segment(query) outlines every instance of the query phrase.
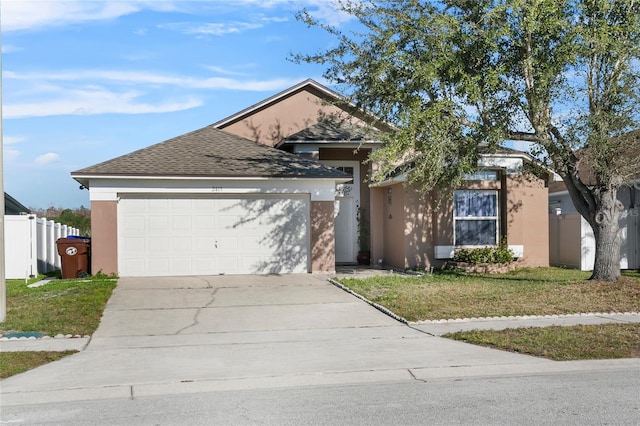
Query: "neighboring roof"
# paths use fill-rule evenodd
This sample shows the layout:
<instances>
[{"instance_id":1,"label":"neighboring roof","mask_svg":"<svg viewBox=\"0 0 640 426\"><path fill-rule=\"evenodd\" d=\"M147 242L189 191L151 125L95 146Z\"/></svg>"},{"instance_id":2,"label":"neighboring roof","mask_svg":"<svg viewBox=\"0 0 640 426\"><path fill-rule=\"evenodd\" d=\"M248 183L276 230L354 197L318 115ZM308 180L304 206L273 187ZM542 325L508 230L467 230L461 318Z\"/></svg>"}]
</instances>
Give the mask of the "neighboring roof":
<instances>
[{"instance_id":1,"label":"neighboring roof","mask_svg":"<svg viewBox=\"0 0 640 426\"><path fill-rule=\"evenodd\" d=\"M125 176L138 177L148 176L157 177L243 177L276 178L342 178L347 175L336 169L324 166L318 162L263 145L218 129L211 125L166 141L71 173L72 177L79 181L84 177L121 177Z\"/></svg>"},{"instance_id":2,"label":"neighboring roof","mask_svg":"<svg viewBox=\"0 0 640 426\"><path fill-rule=\"evenodd\" d=\"M378 134L380 130L370 127L366 127L354 124L347 121L333 118L327 118L309 127L291 135L285 139L285 143L296 142L332 142L347 141L360 142L372 139L372 135Z\"/></svg>"},{"instance_id":3,"label":"neighboring roof","mask_svg":"<svg viewBox=\"0 0 640 426\"><path fill-rule=\"evenodd\" d=\"M5 192L4 193L4 197L5 209L4 214L7 215L7 214L12 215L17 215L23 213L31 213L30 209L23 205L14 198Z\"/></svg>"},{"instance_id":4,"label":"neighboring roof","mask_svg":"<svg viewBox=\"0 0 640 426\"><path fill-rule=\"evenodd\" d=\"M311 88L319 92L324 98L336 101L344 100L342 96L336 92L324 86L312 79L308 79L304 81L251 106L221 120L212 124L213 127L220 128L241 120L254 112L265 108L280 101L280 100L300 91Z\"/></svg>"}]
</instances>

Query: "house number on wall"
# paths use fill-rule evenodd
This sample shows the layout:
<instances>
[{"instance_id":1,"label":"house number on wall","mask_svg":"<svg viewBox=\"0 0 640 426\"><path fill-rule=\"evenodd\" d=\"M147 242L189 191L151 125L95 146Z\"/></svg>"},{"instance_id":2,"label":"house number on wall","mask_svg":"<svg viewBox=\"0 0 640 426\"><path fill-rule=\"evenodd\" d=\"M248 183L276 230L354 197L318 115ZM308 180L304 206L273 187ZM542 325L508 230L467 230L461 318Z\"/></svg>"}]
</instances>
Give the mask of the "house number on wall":
<instances>
[{"instance_id":1,"label":"house number on wall","mask_svg":"<svg viewBox=\"0 0 640 426\"><path fill-rule=\"evenodd\" d=\"M212 192L222 192L223 188L221 187L212 187Z\"/></svg>"},{"instance_id":2,"label":"house number on wall","mask_svg":"<svg viewBox=\"0 0 640 426\"><path fill-rule=\"evenodd\" d=\"M77 249L74 247L68 247L65 251L67 255L72 256L76 255L77 253Z\"/></svg>"}]
</instances>

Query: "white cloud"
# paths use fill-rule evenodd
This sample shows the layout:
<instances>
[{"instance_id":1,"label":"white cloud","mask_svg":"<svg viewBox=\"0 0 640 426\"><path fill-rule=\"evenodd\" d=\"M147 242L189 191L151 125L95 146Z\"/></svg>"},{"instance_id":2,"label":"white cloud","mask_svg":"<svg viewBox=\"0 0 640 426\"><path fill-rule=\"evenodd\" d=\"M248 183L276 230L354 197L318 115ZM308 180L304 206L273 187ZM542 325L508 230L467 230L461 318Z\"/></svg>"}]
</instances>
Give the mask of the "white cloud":
<instances>
[{"instance_id":1,"label":"white cloud","mask_svg":"<svg viewBox=\"0 0 640 426\"><path fill-rule=\"evenodd\" d=\"M286 78L263 80L222 77L210 77L198 78L141 71L93 70L81 70L50 73L17 73L10 71L3 72L5 81L16 80L28 83L23 87L6 96L3 108L5 119L65 115L92 115L112 113L121 114L164 113L190 109L203 105L203 101L196 91L209 90L276 91L298 84L303 78ZM183 95L174 95L169 99L166 94L168 86L176 87Z\"/></svg>"},{"instance_id":2,"label":"white cloud","mask_svg":"<svg viewBox=\"0 0 640 426\"><path fill-rule=\"evenodd\" d=\"M220 36L228 34L237 34L248 30L257 29L263 27L264 24L244 22L235 22L215 23L211 22L205 23L195 23L182 22L178 23L171 23L159 25L159 28L172 30L180 32L184 34L202 36L209 35Z\"/></svg>"},{"instance_id":3,"label":"white cloud","mask_svg":"<svg viewBox=\"0 0 640 426\"><path fill-rule=\"evenodd\" d=\"M305 1L308 13L319 21L334 26L339 26L350 21L355 18L350 15L338 9L334 1L328 0L308 0Z\"/></svg>"},{"instance_id":4,"label":"white cloud","mask_svg":"<svg viewBox=\"0 0 640 426\"><path fill-rule=\"evenodd\" d=\"M247 74L238 71L234 71L221 67L211 65L213 66L205 66L205 68L216 73L225 75L242 76Z\"/></svg>"},{"instance_id":5,"label":"white cloud","mask_svg":"<svg viewBox=\"0 0 640 426\"><path fill-rule=\"evenodd\" d=\"M115 19L145 10L164 11L181 11L199 15L200 5L210 9L214 7L229 8L230 4L226 2L205 1L133 0L90 0L2 0L2 30L6 32L21 30L37 30L49 27L61 27L86 22ZM334 5L334 0L236 0L232 6L236 8L244 7L253 10L257 9L268 10L288 5L288 11L294 12L306 7L311 15L323 22L333 25L340 25L354 18L340 11ZM204 34L216 34L220 31L251 29L239 25L220 28L210 27L202 27L199 31L215 31L212 33L205 32ZM265 19L280 23L288 18L281 17L271 17Z\"/></svg>"},{"instance_id":6,"label":"white cloud","mask_svg":"<svg viewBox=\"0 0 640 426\"><path fill-rule=\"evenodd\" d=\"M3 143L4 145L8 145L17 144L23 142L27 139L25 136L4 136L3 139Z\"/></svg>"},{"instance_id":7,"label":"white cloud","mask_svg":"<svg viewBox=\"0 0 640 426\"><path fill-rule=\"evenodd\" d=\"M185 110L200 106L204 103L196 98L190 97L180 100L163 101L150 103L138 101L142 93L132 91L124 92L115 92L98 88L87 88L83 90L63 91L54 96L49 95L46 99L35 101L16 103L5 103L4 108L4 115L6 119L14 118L39 117L61 115L92 115L112 113L124 114L164 113Z\"/></svg>"},{"instance_id":8,"label":"white cloud","mask_svg":"<svg viewBox=\"0 0 640 426\"><path fill-rule=\"evenodd\" d=\"M304 79L297 79L247 80L217 77L198 78L163 74L143 71L95 70L78 70L53 73L17 73L6 70L3 74L6 81L10 79L30 81L32 85L35 81L46 82L77 82L81 80L107 82L117 82L122 84L131 85L147 84L152 85L172 85L183 88L236 90L251 91L266 91L282 89L298 83ZM214 67L214 71L220 71Z\"/></svg>"},{"instance_id":9,"label":"white cloud","mask_svg":"<svg viewBox=\"0 0 640 426\"><path fill-rule=\"evenodd\" d=\"M11 45L3 44L1 49L3 54L18 52L22 50L24 50L23 49L17 46Z\"/></svg>"},{"instance_id":10,"label":"white cloud","mask_svg":"<svg viewBox=\"0 0 640 426\"><path fill-rule=\"evenodd\" d=\"M4 146L3 149L3 159L5 162L14 160L15 159L21 154L21 152L17 150Z\"/></svg>"},{"instance_id":11,"label":"white cloud","mask_svg":"<svg viewBox=\"0 0 640 426\"><path fill-rule=\"evenodd\" d=\"M115 19L147 9L162 11L172 11L181 9L178 2L164 0L158 1L138 1L76 0L2 0L2 31L35 30L48 27L58 27L85 22Z\"/></svg>"},{"instance_id":12,"label":"white cloud","mask_svg":"<svg viewBox=\"0 0 640 426\"><path fill-rule=\"evenodd\" d=\"M41 155L36 158L35 161L36 163L41 165L48 164L61 160L59 155L55 153L50 152Z\"/></svg>"}]
</instances>

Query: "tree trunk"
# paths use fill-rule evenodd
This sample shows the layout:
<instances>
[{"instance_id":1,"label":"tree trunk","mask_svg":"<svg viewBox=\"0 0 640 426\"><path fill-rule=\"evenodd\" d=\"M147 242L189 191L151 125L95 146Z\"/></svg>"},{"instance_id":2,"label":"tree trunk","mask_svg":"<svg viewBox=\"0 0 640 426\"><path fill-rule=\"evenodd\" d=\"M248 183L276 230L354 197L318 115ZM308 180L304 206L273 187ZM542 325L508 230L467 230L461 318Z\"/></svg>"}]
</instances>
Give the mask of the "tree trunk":
<instances>
[{"instance_id":1,"label":"tree trunk","mask_svg":"<svg viewBox=\"0 0 640 426\"><path fill-rule=\"evenodd\" d=\"M599 208L589 221L593 229L596 244L595 261L591 280L616 281L620 276L620 247L621 241L619 229L619 217L621 210L617 197L617 190L610 190L600 193Z\"/></svg>"}]
</instances>

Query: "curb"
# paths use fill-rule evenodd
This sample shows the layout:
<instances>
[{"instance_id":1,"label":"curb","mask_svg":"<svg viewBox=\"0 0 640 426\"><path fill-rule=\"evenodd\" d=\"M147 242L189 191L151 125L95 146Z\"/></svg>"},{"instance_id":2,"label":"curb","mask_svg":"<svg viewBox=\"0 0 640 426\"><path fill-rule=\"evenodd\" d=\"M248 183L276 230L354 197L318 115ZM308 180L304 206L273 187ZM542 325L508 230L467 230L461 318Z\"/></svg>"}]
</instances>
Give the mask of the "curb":
<instances>
[{"instance_id":1,"label":"curb","mask_svg":"<svg viewBox=\"0 0 640 426\"><path fill-rule=\"evenodd\" d=\"M525 320L546 319L592 317L611 316L638 316L640 313L636 312L617 312L601 313L598 312L594 313L561 314L545 315L531 315L511 316L479 317L448 319L430 320L412 321L407 323L414 325L435 324L463 323L489 321L502 321Z\"/></svg>"},{"instance_id":2,"label":"curb","mask_svg":"<svg viewBox=\"0 0 640 426\"><path fill-rule=\"evenodd\" d=\"M54 339L56 340L69 339L88 338L92 337L88 335L83 335L59 334L52 337L51 336L33 337L35 336L23 337L5 337L0 334L0 342L25 341L37 341Z\"/></svg>"},{"instance_id":3,"label":"curb","mask_svg":"<svg viewBox=\"0 0 640 426\"><path fill-rule=\"evenodd\" d=\"M371 301L364 297L354 292L345 286L338 282L330 278L329 277L328 281L335 286L363 301L378 310L398 321L405 324L409 324L409 322L404 318L397 315L391 311L384 307Z\"/></svg>"}]
</instances>

